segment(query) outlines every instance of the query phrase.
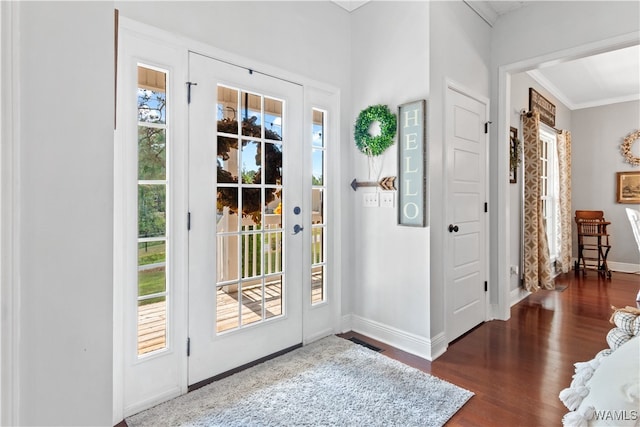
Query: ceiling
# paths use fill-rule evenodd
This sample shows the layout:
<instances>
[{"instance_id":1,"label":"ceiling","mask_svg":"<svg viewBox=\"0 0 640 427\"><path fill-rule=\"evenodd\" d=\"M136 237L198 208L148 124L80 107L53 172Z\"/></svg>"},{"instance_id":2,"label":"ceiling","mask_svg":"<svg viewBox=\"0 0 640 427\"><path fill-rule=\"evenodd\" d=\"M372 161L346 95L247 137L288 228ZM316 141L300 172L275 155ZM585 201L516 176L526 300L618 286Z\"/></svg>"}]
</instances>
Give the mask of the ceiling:
<instances>
[{"instance_id":1,"label":"ceiling","mask_svg":"<svg viewBox=\"0 0 640 427\"><path fill-rule=\"evenodd\" d=\"M640 100L640 46L636 45L612 51L542 67L527 72L533 79L567 107L572 110L594 107L635 100ZM501 16L531 5L536 0L524 1L494 1L464 0L464 2L492 27ZM364 5L370 0L332 0L337 4L350 12Z\"/></svg>"},{"instance_id":2,"label":"ceiling","mask_svg":"<svg viewBox=\"0 0 640 427\"><path fill-rule=\"evenodd\" d=\"M571 110L600 106L629 101L640 100L640 46L638 45L608 52L529 71L529 75Z\"/></svg>"}]
</instances>

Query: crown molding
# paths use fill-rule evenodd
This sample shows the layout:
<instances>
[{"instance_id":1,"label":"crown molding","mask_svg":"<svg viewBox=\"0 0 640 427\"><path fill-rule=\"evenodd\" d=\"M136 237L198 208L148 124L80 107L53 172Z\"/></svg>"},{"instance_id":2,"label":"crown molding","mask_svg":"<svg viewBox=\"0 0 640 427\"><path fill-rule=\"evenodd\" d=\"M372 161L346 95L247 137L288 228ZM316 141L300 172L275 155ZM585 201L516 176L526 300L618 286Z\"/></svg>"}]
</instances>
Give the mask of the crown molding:
<instances>
[{"instance_id":1,"label":"crown molding","mask_svg":"<svg viewBox=\"0 0 640 427\"><path fill-rule=\"evenodd\" d=\"M357 9L370 1L371 0L332 0L332 2L341 7L349 12L351 12Z\"/></svg>"}]
</instances>

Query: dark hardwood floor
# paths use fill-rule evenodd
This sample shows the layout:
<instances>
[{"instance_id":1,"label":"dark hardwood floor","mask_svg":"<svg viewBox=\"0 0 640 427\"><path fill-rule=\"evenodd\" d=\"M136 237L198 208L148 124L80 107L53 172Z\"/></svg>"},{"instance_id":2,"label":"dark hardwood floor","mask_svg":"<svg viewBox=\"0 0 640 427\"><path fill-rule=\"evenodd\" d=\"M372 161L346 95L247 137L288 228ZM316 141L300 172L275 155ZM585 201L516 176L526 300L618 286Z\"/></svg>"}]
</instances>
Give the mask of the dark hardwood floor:
<instances>
[{"instance_id":1,"label":"dark hardwood floor","mask_svg":"<svg viewBox=\"0 0 640 427\"><path fill-rule=\"evenodd\" d=\"M558 398L559 392L570 384L575 362L591 360L599 350L607 348L606 335L613 326L609 322L612 307L636 306L636 296L640 287L640 275L613 272L611 281L603 278L593 271L589 271L586 277L572 272L558 277L555 284L568 286L564 291L538 291L511 308L511 320L486 322L450 344L445 354L432 362L425 360L353 332L340 335L346 338L353 336L383 349L383 354L472 391L476 394L448 421L447 426L560 426L562 416L568 411Z\"/></svg>"}]
</instances>

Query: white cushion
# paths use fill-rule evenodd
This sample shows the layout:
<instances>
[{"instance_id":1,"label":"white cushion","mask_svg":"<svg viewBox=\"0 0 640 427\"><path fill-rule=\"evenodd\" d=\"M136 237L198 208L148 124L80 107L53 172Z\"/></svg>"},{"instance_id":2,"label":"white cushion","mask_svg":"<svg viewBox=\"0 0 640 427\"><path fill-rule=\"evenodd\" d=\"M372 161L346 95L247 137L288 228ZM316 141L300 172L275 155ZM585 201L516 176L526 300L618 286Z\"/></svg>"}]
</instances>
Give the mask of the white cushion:
<instances>
[{"instance_id":1,"label":"white cushion","mask_svg":"<svg viewBox=\"0 0 640 427\"><path fill-rule=\"evenodd\" d=\"M587 413L590 406L595 409L593 418L589 422L589 426L614 426L619 427L640 425L640 337L635 337L619 347L610 355L601 359L600 364L586 384L590 391L581 403L576 412L582 414Z\"/></svg>"}]
</instances>

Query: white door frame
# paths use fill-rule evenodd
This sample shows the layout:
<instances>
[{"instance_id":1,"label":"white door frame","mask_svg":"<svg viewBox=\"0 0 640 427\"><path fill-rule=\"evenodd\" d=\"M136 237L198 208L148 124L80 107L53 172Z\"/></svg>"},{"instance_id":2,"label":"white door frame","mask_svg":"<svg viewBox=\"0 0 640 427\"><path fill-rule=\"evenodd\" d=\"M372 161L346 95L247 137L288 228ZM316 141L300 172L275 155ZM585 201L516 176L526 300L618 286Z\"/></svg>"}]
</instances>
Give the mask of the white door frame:
<instances>
[{"instance_id":1,"label":"white door frame","mask_svg":"<svg viewBox=\"0 0 640 427\"><path fill-rule=\"evenodd\" d=\"M152 26L138 22L120 15L119 20L120 31L129 32L147 41L153 41L163 46L171 46L183 51L183 65L188 63L188 50L253 69L260 70L265 73L302 84L304 88L304 109L305 113L315 107L330 111L327 133L332 135L331 145L327 150L328 159L327 163L328 189L331 193L331 199L328 203L327 214L330 219L328 223L329 244L327 280L331 283L331 288L328 292L328 303L312 307L303 306L303 345L330 334L341 332L341 290L340 243L338 239L342 229L338 201L342 199L342 193L348 191L340 186L340 159L344 149L341 147L339 127L340 121L340 91L336 87L235 54L186 37L180 36ZM123 290L118 271L114 271L114 344L113 421L114 425L122 421L125 415L123 390L124 384L124 361L122 357L124 334L122 312ZM186 391L187 385L187 361L185 356L182 366L184 382L180 386ZM184 305L178 308L187 314L187 307ZM186 123L186 113L184 119Z\"/></svg>"},{"instance_id":2,"label":"white door frame","mask_svg":"<svg viewBox=\"0 0 640 427\"><path fill-rule=\"evenodd\" d=\"M303 288L311 279L310 275L303 277L303 257L309 249L303 246L303 239L309 234L310 226L304 220L310 216L303 203L304 194L311 189L303 187L301 162L304 154L303 86L265 74L257 70L251 71L192 51L189 55L189 80L194 82L189 110L189 210L191 214L191 230L189 236L189 333L190 349L188 380L190 387L246 364L302 343L302 326ZM217 112L219 85L232 87L237 96L244 92L282 101L282 129L283 181L280 185L283 203L281 218L282 222L275 233L282 236L282 269L269 275L266 268L255 275L260 279L281 275L281 314L267 320L261 316L255 323L236 327L224 332L218 332L216 306L218 266L210 260L228 256L235 258L237 265L242 261L235 250L221 255L217 225L213 220L216 215L216 190L226 184L214 182L216 164L215 142L218 131L214 118ZM254 279L231 275L240 287ZM225 231L240 240L237 228L228 230L225 226ZM293 233L294 223L304 227L301 233ZM239 212L234 216L238 228L243 219ZM264 229L252 235L268 236L270 231ZM236 191L245 191L247 182L235 187ZM238 122L243 107L235 106ZM263 179L260 186L266 192L269 184ZM302 207L300 214L294 214L294 206ZM238 157L243 156L243 149L238 145ZM266 113L266 106L259 106L260 111ZM267 165L263 163L261 167L264 175ZM266 283L262 283L263 289L266 293Z\"/></svg>"},{"instance_id":3,"label":"white door frame","mask_svg":"<svg viewBox=\"0 0 640 427\"><path fill-rule=\"evenodd\" d=\"M510 224L510 215L519 215L519 212L511 212L509 196L509 131L511 120L511 75L531 70L549 64L581 58L600 53L637 45L640 38L640 31L630 33L590 43L511 63L498 66L498 75L497 88L498 92L497 105L498 114L496 135L491 135L491 144L497 144L496 164L491 163L497 172L496 209L490 209L493 224ZM490 305L491 317L500 320L509 320L512 301L510 287L510 254L513 249L511 244L512 234L508 227L498 227L494 234L497 241L496 287L488 286L498 291L494 299L494 303Z\"/></svg>"},{"instance_id":4,"label":"white door frame","mask_svg":"<svg viewBox=\"0 0 640 427\"><path fill-rule=\"evenodd\" d=\"M19 42L20 2L0 2L0 171L0 301L3 311L3 317L0 330L0 425L21 425L19 417L21 403L19 398L20 394L19 372L20 368L19 345L20 294L21 290L20 275L20 112L20 55Z\"/></svg>"},{"instance_id":5,"label":"white door frame","mask_svg":"<svg viewBox=\"0 0 640 427\"><path fill-rule=\"evenodd\" d=\"M180 142L187 139L186 127L181 117L186 117L186 100L183 88L186 77L184 50L178 45L149 36L146 32L127 26L126 19L119 32L118 103L114 153L114 293L114 424L124 417L186 392L186 295L185 261L187 254L185 221L179 214L186 211L186 150ZM167 97L170 109L168 113L169 129L167 137L168 166L172 210L167 212L167 232L171 246L171 257L167 261L167 279L172 289L167 305L167 349L137 357L137 333L131 330L133 320L137 317L136 291L131 287L132 282L137 282L137 238L133 241L137 220L137 163L132 165L133 159L137 158L137 144L132 144L136 137L138 127L136 106L133 102L137 88L137 67L139 63L168 70ZM158 372L167 372L162 382L156 381Z\"/></svg>"},{"instance_id":6,"label":"white door frame","mask_svg":"<svg viewBox=\"0 0 640 427\"><path fill-rule=\"evenodd\" d=\"M489 122L490 114L490 100L470 89L448 78L447 77L446 82L443 107L444 115L444 138L445 143L444 158L444 164L447 165L449 161L450 151L446 143L449 130L446 125L449 112L447 108L450 96L449 91L452 90L477 101L485 106L485 122ZM443 260L444 294L445 310L445 340L447 343L451 341L450 335L450 325L449 300L450 292L448 284L452 279L447 264L452 252L451 239L445 238L444 240L445 256ZM484 268L486 280L489 280L490 273L489 268L489 241L490 229L489 212L484 217L484 249ZM490 197L489 174L489 134L485 135L485 200L488 204ZM449 224L452 217L451 207L449 202L444 203L444 221L441 225L444 227ZM490 297L490 287L485 293L484 304L485 302L485 321L490 319L489 307ZM449 178L446 174L443 185L444 195L449 194Z\"/></svg>"}]
</instances>

